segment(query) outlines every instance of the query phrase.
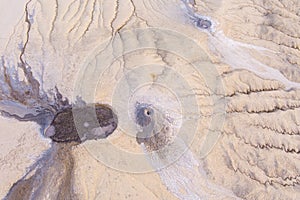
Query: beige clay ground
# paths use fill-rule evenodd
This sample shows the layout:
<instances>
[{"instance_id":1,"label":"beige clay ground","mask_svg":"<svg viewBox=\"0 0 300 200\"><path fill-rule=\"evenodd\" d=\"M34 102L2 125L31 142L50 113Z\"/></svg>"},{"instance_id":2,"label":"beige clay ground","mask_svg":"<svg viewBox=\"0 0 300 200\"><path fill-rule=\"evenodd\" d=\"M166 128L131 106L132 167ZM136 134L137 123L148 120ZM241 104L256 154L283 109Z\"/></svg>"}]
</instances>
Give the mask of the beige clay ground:
<instances>
[{"instance_id":1,"label":"beige clay ground","mask_svg":"<svg viewBox=\"0 0 300 200\"><path fill-rule=\"evenodd\" d=\"M118 99L114 96L125 74L134 70L136 66L153 66L147 71L135 71L135 77L144 77L149 83L169 78L161 71L151 71L158 65L169 65L188 83L199 107L199 123L190 147L193 156L200 166L206 173L206 179L214 188L219 187L235 195L203 185L204 176L195 173L199 179L185 185L179 192L183 193L189 188L191 192L210 193L209 199L233 199L238 197L242 199L300 199L300 94L298 86L300 70L299 31L300 5L297 0L285 1L243 1L239 0L221 1L196 1L196 9L200 14L209 16L217 22L215 34L210 35L196 28L184 11L183 6L179 0L153 1L129 0L115 1L99 0L101 1L74 1L31 1L27 6L27 17L24 4L17 5L9 1L0 3L2 10L12 10L16 14L1 20L1 36L0 40L1 50L15 64L19 54L17 46L29 36L25 52L26 61L31 65L37 77L45 69L43 77L45 90L58 86L63 95L73 100L76 95L83 91L87 98L98 102L111 104L118 107ZM130 166L139 167L139 163L118 163L112 167L96 159L99 153L97 148L98 143L91 141L86 144L72 147L66 151L72 158L64 159L66 155L56 158L62 165L53 164L51 170L64 168L64 162L74 161L71 175L62 176L55 187L44 187L38 199L52 199L46 193L57 193L57 187L65 191L70 196L81 199L177 199L173 190L166 186L166 181L175 179L166 172L181 174L187 177L192 177L187 168L175 164L162 173L151 172L135 173L129 170ZM42 139L38 132L38 126L32 123L19 122L12 119L0 118L0 198L4 197L12 185L23 176L29 166L46 150L50 148L49 140ZM143 150L135 141L134 132L124 131L124 124L108 139L115 147L131 154L143 154ZM155 27L172 30L182 35L171 43L163 44L168 34L155 35L150 32L132 32L125 38L119 32L148 27ZM184 38L192 39L202 53L184 50L189 45L176 43ZM219 139L210 144L209 154L203 158L205 136ZM204 63L214 68L201 74L190 64ZM114 61L106 71L96 70L104 62L104 58ZM208 82L220 77L223 83L216 88ZM156 45L174 50L170 51L145 48L147 45L151 47ZM71 180L68 186L62 188L60 181L64 178ZM24 19L32 15L30 30ZM179 78L175 90L182 90ZM83 74L87 77L91 84L85 84ZM150 169L149 164L141 163L145 169ZM110 152L105 152L114 159L116 155ZM46 182L52 174L41 178ZM220 113L225 117L216 122ZM89 63L92 70L83 69ZM172 103L172 97L165 102ZM292 84L295 88L287 90ZM167 96L168 92L160 92ZM169 83L176 83L169 79Z\"/></svg>"}]
</instances>

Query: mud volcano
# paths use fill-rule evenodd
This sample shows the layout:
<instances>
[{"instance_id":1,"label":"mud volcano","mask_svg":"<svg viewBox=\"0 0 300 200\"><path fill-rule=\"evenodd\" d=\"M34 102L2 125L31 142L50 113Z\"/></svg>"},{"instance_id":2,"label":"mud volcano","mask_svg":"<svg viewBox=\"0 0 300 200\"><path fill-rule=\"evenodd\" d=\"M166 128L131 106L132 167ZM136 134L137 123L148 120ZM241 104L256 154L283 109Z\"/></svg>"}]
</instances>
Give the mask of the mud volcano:
<instances>
[{"instance_id":1,"label":"mud volcano","mask_svg":"<svg viewBox=\"0 0 300 200\"><path fill-rule=\"evenodd\" d=\"M172 141L173 135L169 124L165 122L161 113L150 105L151 104L142 103L136 105L135 115L136 123L142 128L141 132L137 133L136 138L137 143L139 144L144 143L145 147L150 151L155 151L159 150Z\"/></svg>"},{"instance_id":2,"label":"mud volcano","mask_svg":"<svg viewBox=\"0 0 300 200\"><path fill-rule=\"evenodd\" d=\"M73 187L73 182L76 163L72 151L74 147L87 140L95 140L108 137L116 129L118 122L117 116L110 107L109 105L99 104L86 104L83 106L71 106L58 112L45 132L45 136L50 137L53 142L51 147L28 171L20 180L13 184L7 195L4 199L8 200L37 199L79 199Z\"/></svg>"}]
</instances>

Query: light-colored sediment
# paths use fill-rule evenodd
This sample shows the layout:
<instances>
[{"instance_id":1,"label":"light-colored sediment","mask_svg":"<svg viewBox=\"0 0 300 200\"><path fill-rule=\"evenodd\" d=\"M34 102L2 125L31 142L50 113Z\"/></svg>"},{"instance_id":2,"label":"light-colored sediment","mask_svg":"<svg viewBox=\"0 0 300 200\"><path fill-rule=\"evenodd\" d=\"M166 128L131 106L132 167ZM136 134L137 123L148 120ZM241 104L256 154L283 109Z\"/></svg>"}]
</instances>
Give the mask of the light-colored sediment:
<instances>
[{"instance_id":1,"label":"light-colored sediment","mask_svg":"<svg viewBox=\"0 0 300 200\"><path fill-rule=\"evenodd\" d=\"M78 92L85 92L86 97L101 103L111 104L120 110L120 101L116 101L115 92L127 83L136 84L135 77L142 77L145 81L158 83L162 80L177 85L171 89L189 91L186 96L194 95L199 109L198 125L190 146L190 153L173 165L158 172L139 173L123 172L107 166L102 161L97 161L87 146L81 145L68 149L74 163L71 181L66 187L62 186L62 179L57 180L58 184L47 187L47 192L40 194L41 200L48 191L57 194L57 188L64 188L67 192L72 186L72 195L79 199L178 199L180 192L189 191L195 195L201 189L211 195L210 199L230 199L238 197L244 199L277 199L298 200L300 195L300 110L299 75L300 71L299 30L299 4L298 0L286 1L244 1L238 0L220 1L195 1L195 11L201 15L210 16L216 23L214 34L199 30L189 18L180 0L152 1L129 0L119 1L39 1L31 0L26 6L15 10L22 10L15 19L11 19L8 28L0 30L5 37L0 39L1 49L7 66L16 67L20 54L32 68L33 74L40 81L42 88L46 91L57 85L63 95L73 100ZM1 118L0 143L1 147L0 168L0 198L4 197L12 185L20 179L43 152L50 147L49 140L43 140L38 134L38 126L31 123ZM126 131L120 120L121 128L107 139L118 148L132 153L143 154L143 150L135 139L135 132ZM156 27L172 30L185 36L156 34L149 32L130 32L135 28L147 28ZM69 172L62 162L72 161L58 155L57 160L58 165L51 165L50 170L44 180L51 179L50 174L57 174L57 169L63 169L65 178ZM179 185L168 185L177 178L181 180L187 177L192 179L191 173L198 169L195 177L201 177L201 181L183 184L183 190L175 191ZM203 157L203 142L208 135L218 139L208 155ZM176 39L191 38L203 53L187 51L188 43L178 44ZM177 105L176 98L161 89L160 93L167 98L157 99L168 103L161 105ZM191 66L203 61L214 69L201 73ZM162 47L172 45L173 52L160 49L138 49L134 47L156 46ZM112 60L117 57L108 70L97 70L106 60ZM207 80L217 80L216 76L221 79L223 87L214 88ZM121 32L129 29L130 37L123 38ZM173 42L164 45L165 38L173 38ZM202 178L208 181L211 187L207 189ZM133 46L135 50L124 55L123 50L130 50ZM169 65L171 70L164 68L160 70L159 66ZM181 162L189 160L194 164L185 165ZM138 65L148 69L134 70ZM180 109L173 111L180 113L185 105L181 105ZM82 67L91 62L90 69ZM173 77L172 70L181 75ZM4 7L10 7L15 5L6 3ZM213 120L220 116L219 124ZM124 74L132 72L125 80ZM182 79L189 87L178 87L184 85ZM287 90L289 84L296 87ZM85 77L93 84L87 84ZM132 107L124 108L132 112ZM183 55L190 56L187 61ZM190 165L194 169L186 170ZM172 106L165 109L173 110Z\"/></svg>"}]
</instances>

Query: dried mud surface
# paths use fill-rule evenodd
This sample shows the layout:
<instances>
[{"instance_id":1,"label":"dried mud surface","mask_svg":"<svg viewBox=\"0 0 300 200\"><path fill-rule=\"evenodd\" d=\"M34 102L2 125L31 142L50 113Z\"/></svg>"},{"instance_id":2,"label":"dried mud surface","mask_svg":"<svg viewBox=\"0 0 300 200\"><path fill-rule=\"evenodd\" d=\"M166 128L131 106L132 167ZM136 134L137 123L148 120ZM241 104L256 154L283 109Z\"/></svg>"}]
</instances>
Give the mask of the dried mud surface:
<instances>
[{"instance_id":1,"label":"dried mud surface","mask_svg":"<svg viewBox=\"0 0 300 200\"><path fill-rule=\"evenodd\" d=\"M1 2L1 9L22 10L8 19L10 23L1 22L8 28L1 30L4 36L0 40L0 54L1 84L0 109L32 119L30 113L36 115L36 105L55 104L63 106L63 98L51 99L57 86L63 96L74 102L82 73L98 86L94 87L82 84L84 88L82 92L88 97L93 96L96 102L111 104L113 93L122 76L135 67L148 64L152 66L167 65L181 74L192 89L199 107L199 119L194 137L189 149L205 173L205 179L184 184L181 190L195 191L201 186L201 192L214 193L208 199L274 199L298 200L300 196L300 15L300 2L296 0L277 0L269 1L253 0L181 1L177 0L155 1L128 0L116 1L99 0L89 1L40 1L30 0L23 5ZM8 119L6 115L0 118L0 136L0 197L10 199L181 199L166 182L174 180L171 175L182 174L191 177L188 170L184 173L172 165L166 169L164 174L155 171L146 173L129 173L111 167L96 159L85 145L61 144L53 143L39 135L39 126L27 120ZM165 52L158 47L165 41L163 35L148 34L144 35L130 30L150 27L171 30L193 40L205 53L199 55L193 52L189 61L174 53ZM128 152L144 153L135 137L118 127L115 132L107 139L113 145ZM195 12L208 17L213 23L213 31L202 30L197 27L187 12L183 2L190 2ZM83 69L87 62L101 67L102 56L115 59L99 82L94 77L97 71ZM188 64L208 60L218 74L199 74ZM218 139L207 156L201 156L203 139L206 134L216 134ZM122 50L128 50L132 46L147 44L152 45L152 40L157 49L139 49L122 55ZM212 119L220 112L225 115L224 121L220 121L221 126L211 126ZM167 77L162 70L148 78L153 82ZM219 78L223 83L220 87L215 88L206 81L207 76L212 80ZM19 89L9 75L19 74L19 80L25 80ZM213 185L224 188L225 192L214 186L208 189L201 185L206 179ZM173 49L183 50L186 45L174 42ZM215 110L216 101L225 102L221 110ZM122 38L122 32L127 30L133 35L129 38ZM35 163L40 163L33 170L22 179ZM17 104L5 104L18 98ZM43 121L37 124L45 126L50 125ZM29 72L24 66L30 66ZM29 194L33 190L37 192Z\"/></svg>"}]
</instances>

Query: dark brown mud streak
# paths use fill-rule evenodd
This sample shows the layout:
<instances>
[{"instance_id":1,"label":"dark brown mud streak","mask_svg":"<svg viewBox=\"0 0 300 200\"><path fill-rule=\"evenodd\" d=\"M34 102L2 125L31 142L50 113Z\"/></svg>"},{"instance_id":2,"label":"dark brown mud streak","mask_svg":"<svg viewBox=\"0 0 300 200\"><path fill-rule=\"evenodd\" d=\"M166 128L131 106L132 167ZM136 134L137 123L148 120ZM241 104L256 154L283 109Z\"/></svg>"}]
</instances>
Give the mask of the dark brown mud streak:
<instances>
[{"instance_id":1,"label":"dark brown mud streak","mask_svg":"<svg viewBox=\"0 0 300 200\"><path fill-rule=\"evenodd\" d=\"M61 143L54 143L51 148L45 156L30 170L28 174L14 184L11 188L7 195L4 199L9 200L41 199L46 198L46 194L51 199L63 199L67 200L72 199L77 199L77 198L73 191L72 184L72 179L74 172L74 166L75 162L71 151L73 146L77 143L69 143L65 144Z\"/></svg>"}]
</instances>

